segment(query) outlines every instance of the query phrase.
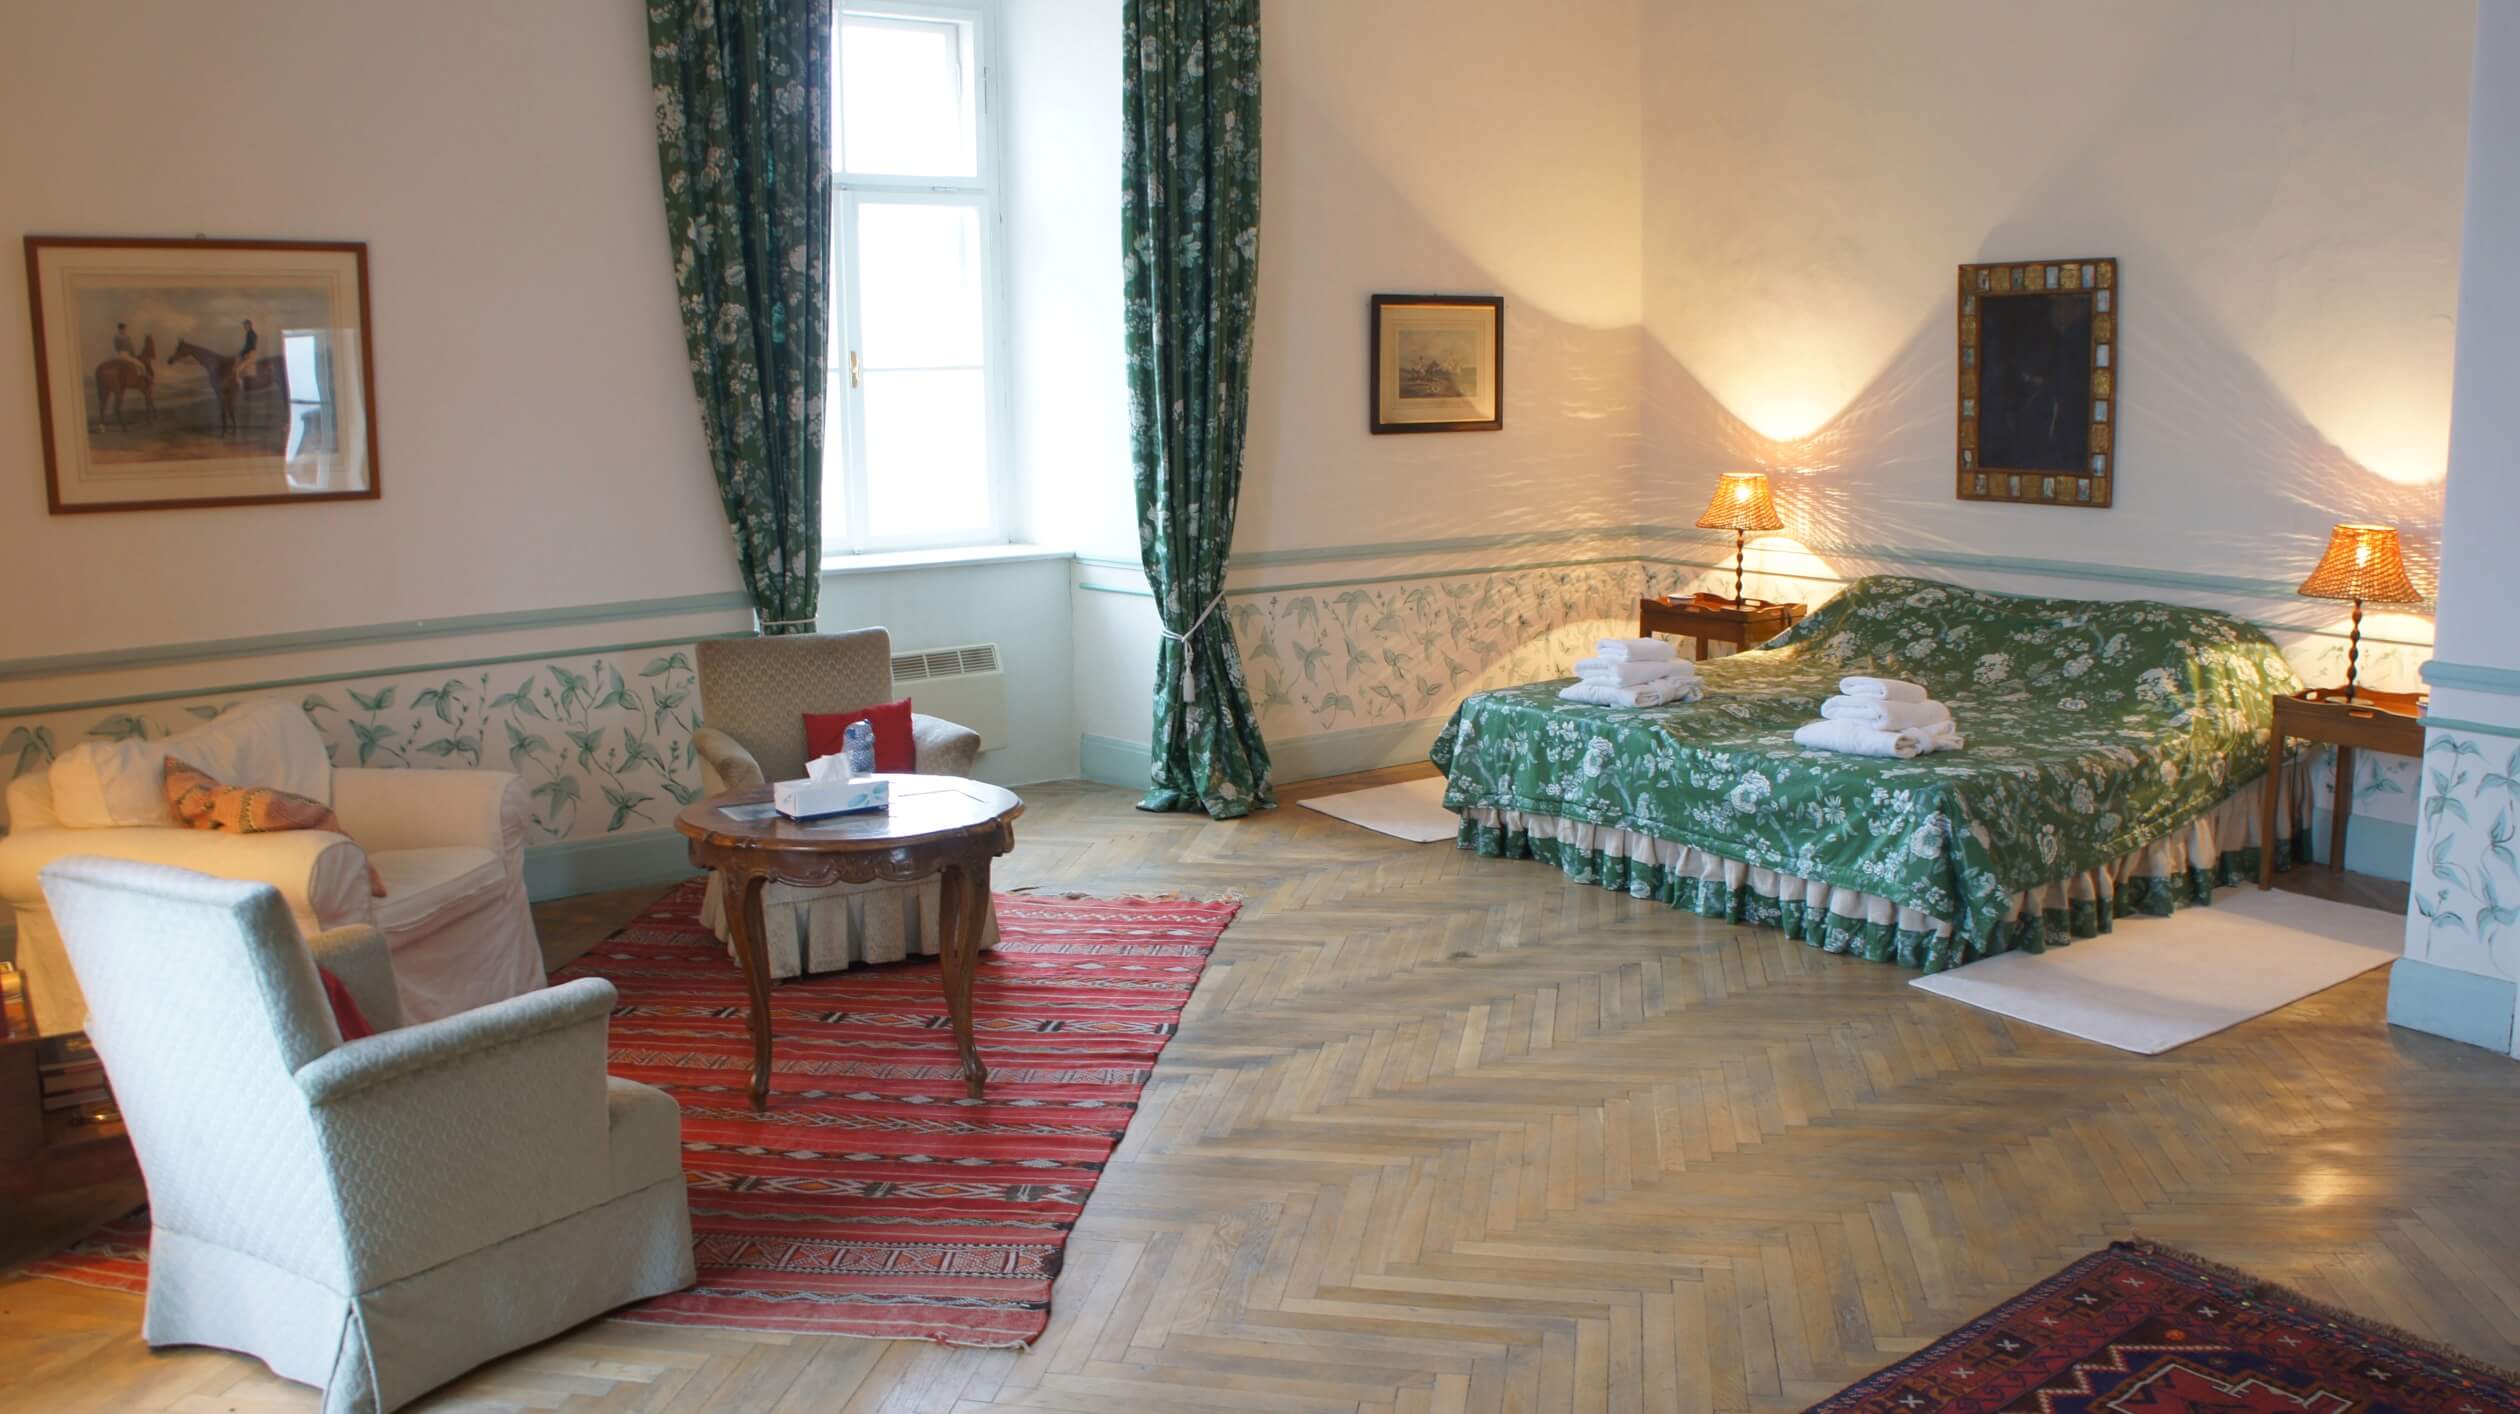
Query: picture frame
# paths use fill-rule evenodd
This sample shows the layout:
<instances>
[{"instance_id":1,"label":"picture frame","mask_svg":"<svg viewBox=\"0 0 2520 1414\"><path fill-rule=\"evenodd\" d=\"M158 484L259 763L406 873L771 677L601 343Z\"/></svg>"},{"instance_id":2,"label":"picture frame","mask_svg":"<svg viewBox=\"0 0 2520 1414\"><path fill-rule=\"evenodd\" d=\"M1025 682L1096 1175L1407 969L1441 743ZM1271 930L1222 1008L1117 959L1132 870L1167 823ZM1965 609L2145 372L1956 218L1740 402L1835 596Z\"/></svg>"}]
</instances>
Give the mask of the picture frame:
<instances>
[{"instance_id":1,"label":"picture frame","mask_svg":"<svg viewBox=\"0 0 2520 1414\"><path fill-rule=\"evenodd\" d=\"M1502 430L1503 422L1503 297L1375 294L1370 297L1369 366L1370 431L1376 434Z\"/></svg>"},{"instance_id":2,"label":"picture frame","mask_svg":"<svg viewBox=\"0 0 2520 1414\"><path fill-rule=\"evenodd\" d=\"M24 241L48 507L52 514L335 502L380 498L367 247L365 242L29 236Z\"/></svg>"},{"instance_id":3,"label":"picture frame","mask_svg":"<svg viewBox=\"0 0 2520 1414\"><path fill-rule=\"evenodd\" d=\"M1959 265L1957 297L1956 479L1958 499L2098 509L2110 508L2120 467L2115 435L2120 418L2123 273L2114 257Z\"/></svg>"}]
</instances>

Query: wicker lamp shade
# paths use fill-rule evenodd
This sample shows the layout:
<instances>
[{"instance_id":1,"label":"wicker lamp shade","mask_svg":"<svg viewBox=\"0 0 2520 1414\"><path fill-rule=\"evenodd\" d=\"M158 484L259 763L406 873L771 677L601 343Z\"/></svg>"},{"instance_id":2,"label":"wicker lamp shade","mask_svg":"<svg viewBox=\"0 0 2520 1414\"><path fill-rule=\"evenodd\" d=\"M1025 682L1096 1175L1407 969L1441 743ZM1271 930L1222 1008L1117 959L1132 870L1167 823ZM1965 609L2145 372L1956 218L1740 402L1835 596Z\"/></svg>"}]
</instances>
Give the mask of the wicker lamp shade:
<instances>
[{"instance_id":1,"label":"wicker lamp shade","mask_svg":"<svg viewBox=\"0 0 2520 1414\"><path fill-rule=\"evenodd\" d=\"M2421 602L2422 597L2407 573L2397 531L2391 527L2357 524L2340 524L2334 527L2325 555L2297 591L2301 596L2388 604Z\"/></svg>"},{"instance_id":2,"label":"wicker lamp shade","mask_svg":"<svg viewBox=\"0 0 2520 1414\"><path fill-rule=\"evenodd\" d=\"M1707 511L1696 522L1697 527L1735 530L1736 552L1734 603L1744 604L1743 592L1746 532L1780 530L1784 526L1776 511L1765 474L1757 472L1723 473Z\"/></svg>"},{"instance_id":3,"label":"wicker lamp shade","mask_svg":"<svg viewBox=\"0 0 2520 1414\"><path fill-rule=\"evenodd\" d=\"M2341 523L2334 527L2326 553L2297 591L2301 596L2352 601L2344 697L2349 702L2357 699L2360 627L2364 602L2417 603L2422 597L2407 574L2396 529L2377 525Z\"/></svg>"},{"instance_id":4,"label":"wicker lamp shade","mask_svg":"<svg viewBox=\"0 0 2520 1414\"><path fill-rule=\"evenodd\" d=\"M1742 532L1779 530L1784 526L1776 511L1765 474L1758 472L1723 473L1709 508L1695 523L1700 528L1731 529Z\"/></svg>"}]
</instances>

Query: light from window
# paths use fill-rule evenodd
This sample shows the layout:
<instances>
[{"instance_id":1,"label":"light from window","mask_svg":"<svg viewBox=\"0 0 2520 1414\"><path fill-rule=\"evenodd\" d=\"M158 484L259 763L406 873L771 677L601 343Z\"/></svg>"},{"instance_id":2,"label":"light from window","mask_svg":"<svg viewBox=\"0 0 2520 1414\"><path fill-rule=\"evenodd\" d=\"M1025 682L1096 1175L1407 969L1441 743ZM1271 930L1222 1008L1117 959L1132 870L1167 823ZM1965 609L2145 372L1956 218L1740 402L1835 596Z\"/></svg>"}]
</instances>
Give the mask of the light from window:
<instances>
[{"instance_id":1,"label":"light from window","mask_svg":"<svg viewBox=\"0 0 2520 1414\"><path fill-rule=\"evenodd\" d=\"M904 2L842 9L834 29L840 127L834 233L830 423L826 431L824 506L826 554L979 542L1001 539L993 461L996 394L991 341L997 324L991 247L997 230L982 79L982 12L975 7Z\"/></svg>"},{"instance_id":2,"label":"light from window","mask_svg":"<svg viewBox=\"0 0 2520 1414\"><path fill-rule=\"evenodd\" d=\"M978 177L975 87L970 81L973 25L967 21L936 20L843 12L840 43L841 165L845 172L867 175Z\"/></svg>"}]
</instances>

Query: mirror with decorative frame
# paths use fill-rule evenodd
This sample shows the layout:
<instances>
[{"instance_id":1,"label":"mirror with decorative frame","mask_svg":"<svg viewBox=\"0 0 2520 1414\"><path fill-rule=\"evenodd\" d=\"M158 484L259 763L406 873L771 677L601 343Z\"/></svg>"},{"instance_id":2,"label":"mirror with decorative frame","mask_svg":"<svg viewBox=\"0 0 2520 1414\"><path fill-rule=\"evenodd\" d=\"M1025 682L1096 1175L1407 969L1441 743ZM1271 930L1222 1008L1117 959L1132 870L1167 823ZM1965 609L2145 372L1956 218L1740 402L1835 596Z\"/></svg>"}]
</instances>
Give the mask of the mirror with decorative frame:
<instances>
[{"instance_id":1,"label":"mirror with decorative frame","mask_svg":"<svg viewBox=\"0 0 2520 1414\"><path fill-rule=\"evenodd\" d=\"M1960 499L2101 508L2110 506L2114 482L2121 288L2115 259L2084 259L1959 266L1957 491Z\"/></svg>"}]
</instances>

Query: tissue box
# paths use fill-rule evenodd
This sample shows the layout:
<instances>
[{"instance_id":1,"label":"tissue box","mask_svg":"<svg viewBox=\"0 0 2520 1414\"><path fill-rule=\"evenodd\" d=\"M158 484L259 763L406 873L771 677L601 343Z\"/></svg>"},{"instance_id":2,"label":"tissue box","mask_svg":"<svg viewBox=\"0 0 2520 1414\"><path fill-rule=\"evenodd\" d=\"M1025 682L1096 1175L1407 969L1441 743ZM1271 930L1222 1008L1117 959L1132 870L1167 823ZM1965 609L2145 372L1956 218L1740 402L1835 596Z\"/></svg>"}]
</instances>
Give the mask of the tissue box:
<instances>
[{"instance_id":1,"label":"tissue box","mask_svg":"<svg viewBox=\"0 0 2520 1414\"><path fill-rule=\"evenodd\" d=\"M869 777L856 779L794 780L773 783L773 804L780 814L796 820L811 820L833 815L886 810L889 804L889 781Z\"/></svg>"}]
</instances>

